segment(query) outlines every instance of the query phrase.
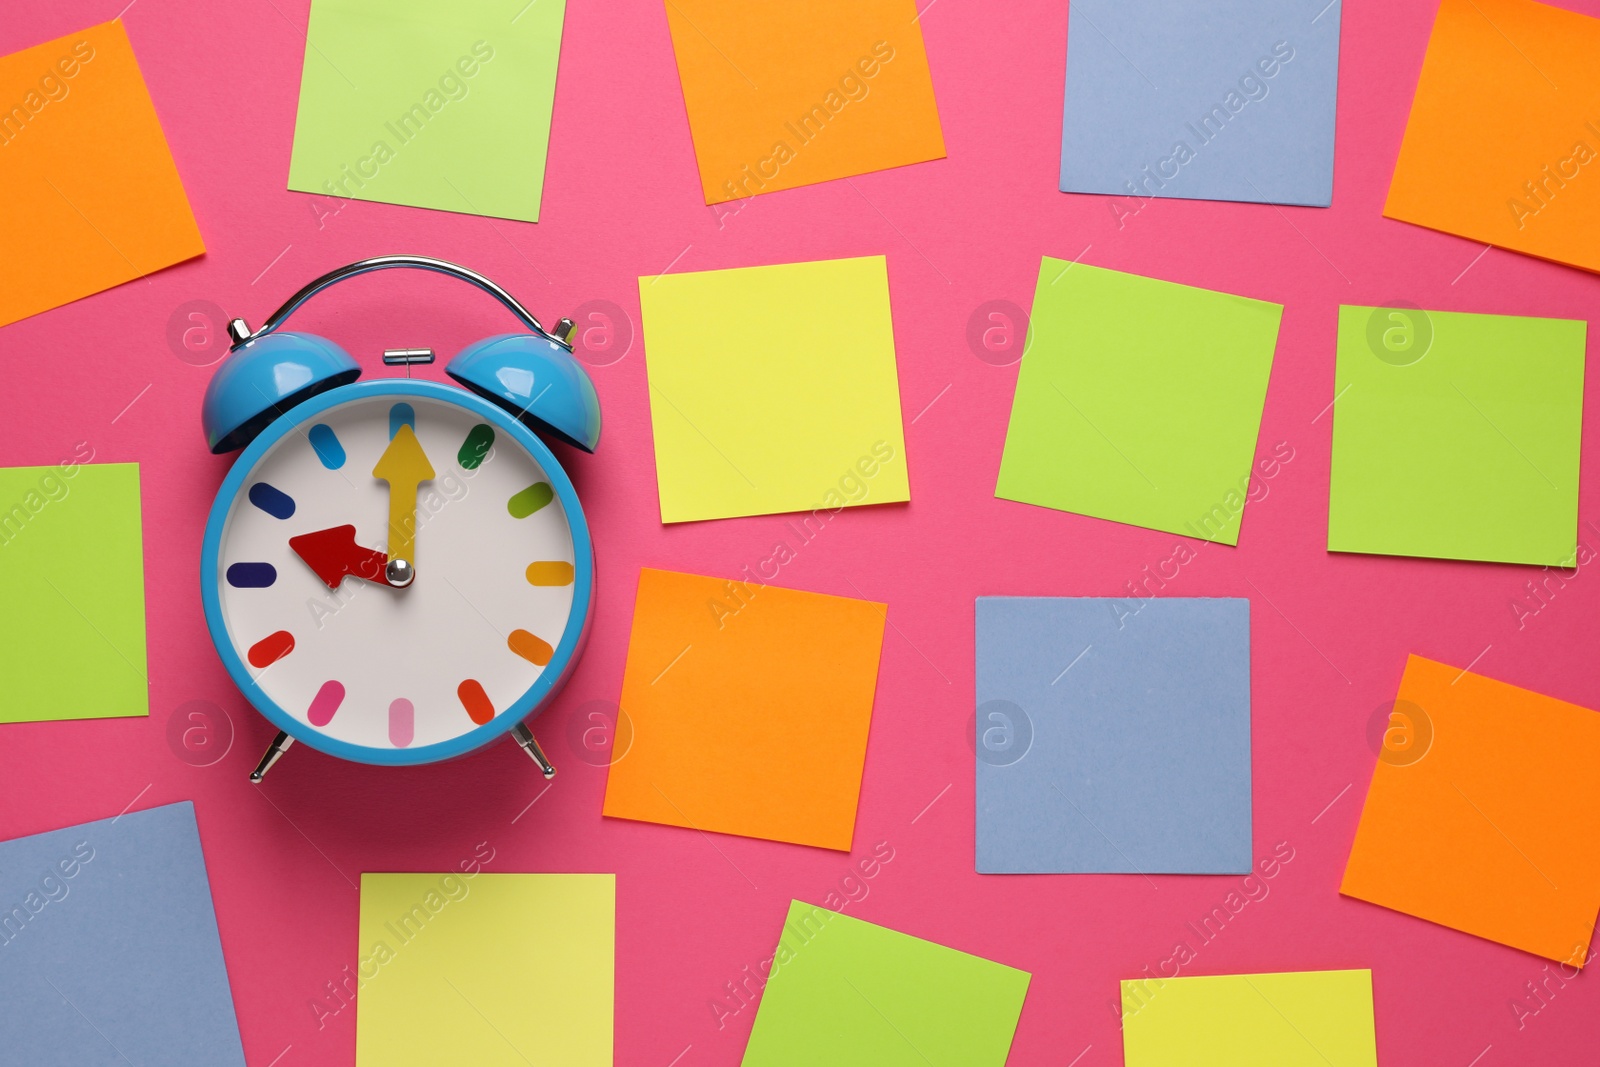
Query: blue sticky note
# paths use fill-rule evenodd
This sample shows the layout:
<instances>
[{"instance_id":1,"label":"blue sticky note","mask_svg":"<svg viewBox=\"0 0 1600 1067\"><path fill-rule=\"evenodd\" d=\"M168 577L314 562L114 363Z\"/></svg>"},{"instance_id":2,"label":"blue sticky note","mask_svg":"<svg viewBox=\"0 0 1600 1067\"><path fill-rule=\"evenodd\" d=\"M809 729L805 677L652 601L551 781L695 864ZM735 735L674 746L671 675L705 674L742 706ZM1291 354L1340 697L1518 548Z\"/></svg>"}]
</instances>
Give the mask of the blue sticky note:
<instances>
[{"instance_id":1,"label":"blue sticky note","mask_svg":"<svg viewBox=\"0 0 1600 1067\"><path fill-rule=\"evenodd\" d=\"M976 602L976 726L977 872L982 873L1246 874L1251 871L1251 763L1248 599L1142 598L978 598Z\"/></svg>"},{"instance_id":2,"label":"blue sticky note","mask_svg":"<svg viewBox=\"0 0 1600 1067\"><path fill-rule=\"evenodd\" d=\"M1110 205L1123 225L1148 196L1312 206L1331 205L1341 0L1075 0L1070 4L1060 190L1129 198Z\"/></svg>"},{"instance_id":3,"label":"blue sticky note","mask_svg":"<svg viewBox=\"0 0 1600 1067\"><path fill-rule=\"evenodd\" d=\"M0 1060L18 1064L71 1064L75 1067L127 1067L128 1063L199 1067L244 1067L244 1058L192 804L183 802L0 843Z\"/></svg>"}]
</instances>

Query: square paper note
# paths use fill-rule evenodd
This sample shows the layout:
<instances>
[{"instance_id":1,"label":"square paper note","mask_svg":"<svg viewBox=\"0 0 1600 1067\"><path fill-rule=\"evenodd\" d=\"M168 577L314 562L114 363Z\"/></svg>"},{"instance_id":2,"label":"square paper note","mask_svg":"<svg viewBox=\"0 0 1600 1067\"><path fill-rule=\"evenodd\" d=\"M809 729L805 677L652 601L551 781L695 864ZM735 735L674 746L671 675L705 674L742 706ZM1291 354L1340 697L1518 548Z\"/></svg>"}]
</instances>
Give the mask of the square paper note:
<instances>
[{"instance_id":1,"label":"square paper note","mask_svg":"<svg viewBox=\"0 0 1600 1067\"><path fill-rule=\"evenodd\" d=\"M1234 545L1237 541L1282 309L1280 305L1045 257L1042 264L996 490L999 497Z\"/></svg>"},{"instance_id":2,"label":"square paper note","mask_svg":"<svg viewBox=\"0 0 1600 1067\"><path fill-rule=\"evenodd\" d=\"M0 204L4 204L5 224L0 227L0 327L203 254L204 246L131 45L120 21L112 21L0 58Z\"/></svg>"},{"instance_id":3,"label":"square paper note","mask_svg":"<svg viewBox=\"0 0 1600 1067\"><path fill-rule=\"evenodd\" d=\"M1600 854L1592 845L1600 836L1600 784L1592 770L1600 761L1600 716L1591 710L1412 655L1408 661L1391 716L1390 732L1404 740L1380 750L1340 892L1580 968L1586 961L1600 902Z\"/></svg>"},{"instance_id":4,"label":"square paper note","mask_svg":"<svg viewBox=\"0 0 1600 1067\"><path fill-rule=\"evenodd\" d=\"M1342 306L1339 319L1328 550L1569 566L1576 552L1579 464L1586 324L1580 321Z\"/></svg>"},{"instance_id":5,"label":"square paper note","mask_svg":"<svg viewBox=\"0 0 1600 1067\"><path fill-rule=\"evenodd\" d=\"M815 510L821 523L846 506L910 500L885 258L879 256L640 278L640 287L662 521L669 522Z\"/></svg>"},{"instance_id":6,"label":"square paper note","mask_svg":"<svg viewBox=\"0 0 1600 1067\"><path fill-rule=\"evenodd\" d=\"M521 7L496 0L314 0L310 16L288 188L309 193L536 222L539 215L565 6L564 0L544 0Z\"/></svg>"},{"instance_id":7,"label":"square paper note","mask_svg":"<svg viewBox=\"0 0 1600 1067\"><path fill-rule=\"evenodd\" d=\"M1252 870L1249 603L1243 599L1152 598L1148 599L983 597L976 600L976 726L977 870L981 873L1248 873Z\"/></svg>"},{"instance_id":8,"label":"square paper note","mask_svg":"<svg viewBox=\"0 0 1600 1067\"><path fill-rule=\"evenodd\" d=\"M1590 270L1600 270L1600 62L1600 20L1528 0L1441 0L1383 214L1389 217Z\"/></svg>"},{"instance_id":9,"label":"square paper note","mask_svg":"<svg viewBox=\"0 0 1600 1067\"><path fill-rule=\"evenodd\" d=\"M753 575L733 581L645 568L641 573L619 707L631 725L632 743L609 768L604 815L849 851L851 845L885 620L882 604L762 585Z\"/></svg>"},{"instance_id":10,"label":"square paper note","mask_svg":"<svg viewBox=\"0 0 1600 1067\"><path fill-rule=\"evenodd\" d=\"M1187 0L1077 0L1070 6L1060 190L1139 198L1150 196L1320 206L1331 204L1341 6L1322 0L1215 0L1201 5Z\"/></svg>"},{"instance_id":11,"label":"square paper note","mask_svg":"<svg viewBox=\"0 0 1600 1067\"><path fill-rule=\"evenodd\" d=\"M610 874L365 874L361 878L358 969L362 979L357 1010L357 1067L429 1067L440 1064L471 1064L475 1067L525 1067L530 1063L560 1064L564 1067L610 1067L613 1061L615 876Z\"/></svg>"},{"instance_id":12,"label":"square paper note","mask_svg":"<svg viewBox=\"0 0 1600 1067\"><path fill-rule=\"evenodd\" d=\"M86 449L52 467L0 468L0 605L0 678L6 679L7 697L0 704L0 722L139 716L148 715L148 700L139 470L137 464L85 465L78 460Z\"/></svg>"},{"instance_id":13,"label":"square paper note","mask_svg":"<svg viewBox=\"0 0 1600 1067\"><path fill-rule=\"evenodd\" d=\"M666 0L666 11L707 205L943 157L945 150L916 5L912 0L776 0L758 5L729 0Z\"/></svg>"},{"instance_id":14,"label":"square paper note","mask_svg":"<svg viewBox=\"0 0 1600 1067\"><path fill-rule=\"evenodd\" d=\"M963 1067L1002 1067L1005 1063L1030 979L1028 973L847 916L793 901L781 936L743 1061L743 1067L816 1067L821 1064L926 1067L930 1064L959 1064Z\"/></svg>"},{"instance_id":15,"label":"square paper note","mask_svg":"<svg viewBox=\"0 0 1600 1067\"><path fill-rule=\"evenodd\" d=\"M3 1060L9 1064L71 1064L75 1067L126 1067L129 1063L244 1067L245 1063L192 803L183 802L0 843L0 1004L4 1004Z\"/></svg>"},{"instance_id":16,"label":"square paper note","mask_svg":"<svg viewBox=\"0 0 1600 1067\"><path fill-rule=\"evenodd\" d=\"M1122 982L1124 1067L1373 1067L1377 1066L1371 976L1368 970L1340 970L1126 981Z\"/></svg>"}]
</instances>

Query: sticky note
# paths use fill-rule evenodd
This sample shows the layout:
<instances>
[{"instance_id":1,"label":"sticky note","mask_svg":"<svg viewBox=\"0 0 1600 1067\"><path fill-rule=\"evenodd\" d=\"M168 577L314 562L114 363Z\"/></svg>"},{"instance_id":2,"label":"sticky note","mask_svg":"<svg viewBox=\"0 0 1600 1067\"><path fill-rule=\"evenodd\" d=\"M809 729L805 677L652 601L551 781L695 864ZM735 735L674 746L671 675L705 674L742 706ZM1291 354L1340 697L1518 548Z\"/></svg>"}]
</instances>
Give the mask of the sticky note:
<instances>
[{"instance_id":1,"label":"sticky note","mask_svg":"<svg viewBox=\"0 0 1600 1067\"><path fill-rule=\"evenodd\" d=\"M916 4L911 0L791 0L753 5L732 0L666 0L666 12L706 203L712 204L944 157L945 149Z\"/></svg>"},{"instance_id":2,"label":"sticky note","mask_svg":"<svg viewBox=\"0 0 1600 1067\"><path fill-rule=\"evenodd\" d=\"M315 0L311 7L288 185L294 191L533 222L539 217L564 16L565 0L509 5L493 0L456 0L445 5L422 0Z\"/></svg>"},{"instance_id":3,"label":"sticky note","mask_svg":"<svg viewBox=\"0 0 1600 1067\"><path fill-rule=\"evenodd\" d=\"M1384 209L1388 217L1589 270L1600 270L1600 64L1600 19L1527 0L1441 0Z\"/></svg>"},{"instance_id":4,"label":"sticky note","mask_svg":"<svg viewBox=\"0 0 1600 1067\"><path fill-rule=\"evenodd\" d=\"M976 869L981 873L1248 874L1252 870L1249 600L1146 595L1144 599L979 597L976 601Z\"/></svg>"},{"instance_id":5,"label":"sticky note","mask_svg":"<svg viewBox=\"0 0 1600 1067\"><path fill-rule=\"evenodd\" d=\"M1107 202L1119 221L1150 196L1328 207L1332 196L1341 5L1275 0L1236 0L1198 5L1180 0L1141 0L1076 2L1070 7L1060 179L1061 191L1106 194L1123 199Z\"/></svg>"},{"instance_id":6,"label":"sticky note","mask_svg":"<svg viewBox=\"0 0 1600 1067\"><path fill-rule=\"evenodd\" d=\"M1189 977L1122 982L1124 1064L1128 1067L1365 1067L1377 1067L1371 971L1367 970L1324 971Z\"/></svg>"},{"instance_id":7,"label":"sticky note","mask_svg":"<svg viewBox=\"0 0 1600 1067\"><path fill-rule=\"evenodd\" d=\"M619 705L632 726L632 745L609 767L604 815L849 851L851 846L886 614L884 604L765 585L752 569L732 580L644 568L641 572Z\"/></svg>"},{"instance_id":8,"label":"sticky note","mask_svg":"<svg viewBox=\"0 0 1600 1067\"><path fill-rule=\"evenodd\" d=\"M148 703L139 468L137 464L87 464L94 450L84 444L55 467L0 468L0 605L0 677L6 678L6 699L0 702L0 722L148 716Z\"/></svg>"},{"instance_id":9,"label":"sticky note","mask_svg":"<svg viewBox=\"0 0 1600 1067\"><path fill-rule=\"evenodd\" d=\"M960 1064L964 1067L1003 1067L1031 978L1026 972L796 900L790 906L742 1063L743 1067L814 1067L819 1064L871 1064L875 1067L925 1067L929 1064Z\"/></svg>"},{"instance_id":10,"label":"sticky note","mask_svg":"<svg viewBox=\"0 0 1600 1067\"><path fill-rule=\"evenodd\" d=\"M245 1062L192 803L181 802L0 843L0 1003L5 1004L5 1058L12 1064L68 1064L102 1067L131 1063L196 1064L243 1067Z\"/></svg>"},{"instance_id":11,"label":"sticky note","mask_svg":"<svg viewBox=\"0 0 1600 1067\"><path fill-rule=\"evenodd\" d=\"M0 326L60 306L202 254L205 248L126 31L120 21L111 21L0 58L0 203L5 204L6 224L0 231Z\"/></svg>"},{"instance_id":12,"label":"sticky note","mask_svg":"<svg viewBox=\"0 0 1600 1067\"><path fill-rule=\"evenodd\" d=\"M662 522L803 511L813 512L805 522L820 527L845 507L910 499L885 258L879 256L640 278L640 290Z\"/></svg>"},{"instance_id":13,"label":"sticky note","mask_svg":"<svg viewBox=\"0 0 1600 1067\"><path fill-rule=\"evenodd\" d=\"M1252 462L1282 309L1280 305L1047 257L1043 258L996 489L998 497L1234 545L1252 482Z\"/></svg>"},{"instance_id":14,"label":"sticky note","mask_svg":"<svg viewBox=\"0 0 1600 1067\"><path fill-rule=\"evenodd\" d=\"M1586 325L1581 321L1426 311L1412 308L1341 307L1339 318L1328 541L1328 550L1568 566L1576 553L1580 445Z\"/></svg>"},{"instance_id":15,"label":"sticky note","mask_svg":"<svg viewBox=\"0 0 1600 1067\"><path fill-rule=\"evenodd\" d=\"M1600 831L1600 786L1592 771L1600 757L1600 717L1595 711L1413 655L1407 661L1341 886L1341 893L1577 967L1584 965L1600 905L1600 856L1592 846Z\"/></svg>"},{"instance_id":16,"label":"sticky note","mask_svg":"<svg viewBox=\"0 0 1600 1067\"><path fill-rule=\"evenodd\" d=\"M530 1063L557 1063L574 1067L608 1067L612 1064L615 966L615 876L611 874L512 874L477 872L362 874L358 944L357 1067L427 1067L447 1062L481 1067L525 1067Z\"/></svg>"}]
</instances>

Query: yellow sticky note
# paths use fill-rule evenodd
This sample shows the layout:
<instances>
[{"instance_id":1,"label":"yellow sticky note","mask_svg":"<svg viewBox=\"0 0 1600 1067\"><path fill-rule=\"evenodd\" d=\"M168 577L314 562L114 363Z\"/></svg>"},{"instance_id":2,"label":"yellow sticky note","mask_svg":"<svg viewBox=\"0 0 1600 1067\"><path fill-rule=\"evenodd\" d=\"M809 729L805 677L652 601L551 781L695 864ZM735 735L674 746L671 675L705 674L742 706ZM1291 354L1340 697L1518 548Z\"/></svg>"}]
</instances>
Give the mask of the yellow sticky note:
<instances>
[{"instance_id":1,"label":"yellow sticky note","mask_svg":"<svg viewBox=\"0 0 1600 1067\"><path fill-rule=\"evenodd\" d=\"M489 1067L524 1067L528 1063L549 1063L572 1067L610 1067L613 1049L615 875L608 874L475 874L453 873L362 874L358 952L357 1067L421 1067L447 1063Z\"/></svg>"},{"instance_id":2,"label":"yellow sticky note","mask_svg":"<svg viewBox=\"0 0 1600 1067\"><path fill-rule=\"evenodd\" d=\"M0 327L203 254L204 246L123 23L114 20L0 58L0 204L4 204L5 224L0 227Z\"/></svg>"},{"instance_id":3,"label":"yellow sticky note","mask_svg":"<svg viewBox=\"0 0 1600 1067\"><path fill-rule=\"evenodd\" d=\"M1377 1067L1370 970L1340 970L1122 981L1122 1011L1125 1066L1133 1067Z\"/></svg>"},{"instance_id":4,"label":"yellow sticky note","mask_svg":"<svg viewBox=\"0 0 1600 1067\"><path fill-rule=\"evenodd\" d=\"M821 525L844 507L910 500L885 257L879 256L640 278L640 288L662 522L809 511Z\"/></svg>"}]
</instances>

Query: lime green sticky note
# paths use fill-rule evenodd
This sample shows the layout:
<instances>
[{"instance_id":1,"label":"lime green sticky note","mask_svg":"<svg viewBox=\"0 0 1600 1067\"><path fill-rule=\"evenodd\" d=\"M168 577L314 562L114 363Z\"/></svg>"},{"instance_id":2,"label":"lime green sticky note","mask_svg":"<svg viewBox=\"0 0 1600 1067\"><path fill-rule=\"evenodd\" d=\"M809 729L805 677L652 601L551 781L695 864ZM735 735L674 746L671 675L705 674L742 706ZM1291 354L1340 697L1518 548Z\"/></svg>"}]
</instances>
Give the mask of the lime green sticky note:
<instances>
[{"instance_id":1,"label":"lime green sticky note","mask_svg":"<svg viewBox=\"0 0 1600 1067\"><path fill-rule=\"evenodd\" d=\"M357 969L357 1067L433 1067L440 1064L471 1064L475 1067L525 1067L530 1063L583 1067L611 1067L613 1048L615 875L608 874L507 874L483 873L362 874Z\"/></svg>"},{"instance_id":2,"label":"lime green sticky note","mask_svg":"<svg viewBox=\"0 0 1600 1067\"><path fill-rule=\"evenodd\" d=\"M1245 503L1251 492L1252 462L1282 310L1281 305L1046 257L1042 263L996 489L999 497L1228 544L1236 544Z\"/></svg>"},{"instance_id":3,"label":"lime green sticky note","mask_svg":"<svg viewBox=\"0 0 1600 1067\"><path fill-rule=\"evenodd\" d=\"M522 5L501 0L314 0L310 15L288 186L295 191L536 222L539 214L566 0L539 0Z\"/></svg>"},{"instance_id":4,"label":"lime green sticky note","mask_svg":"<svg viewBox=\"0 0 1600 1067\"><path fill-rule=\"evenodd\" d=\"M927 1067L932 1064L966 1067L1001 1067L1005 1063L1030 979L1029 973L794 900L773 957L761 966L770 969L742 1067L816 1067L820 1064L871 1064L875 1067Z\"/></svg>"},{"instance_id":5,"label":"lime green sticky note","mask_svg":"<svg viewBox=\"0 0 1600 1067\"><path fill-rule=\"evenodd\" d=\"M139 468L133 463L86 465L75 457L51 467L0 468L0 677L5 679L6 695L0 702L0 722L15 722L141 716L149 714Z\"/></svg>"},{"instance_id":6,"label":"lime green sticky note","mask_svg":"<svg viewBox=\"0 0 1600 1067\"><path fill-rule=\"evenodd\" d=\"M1328 550L1547 565L1571 565L1577 550L1579 464L1586 329L1584 321L1347 306L1340 308L1334 402Z\"/></svg>"},{"instance_id":7,"label":"lime green sticky note","mask_svg":"<svg viewBox=\"0 0 1600 1067\"><path fill-rule=\"evenodd\" d=\"M806 524L822 524L846 506L910 500L885 257L870 257L646 277L639 279L662 522L806 511L816 513Z\"/></svg>"},{"instance_id":8,"label":"lime green sticky note","mask_svg":"<svg viewBox=\"0 0 1600 1067\"><path fill-rule=\"evenodd\" d=\"M1124 1067L1351 1067L1377 1067L1370 970L1343 970L1124 981L1121 985Z\"/></svg>"}]
</instances>

